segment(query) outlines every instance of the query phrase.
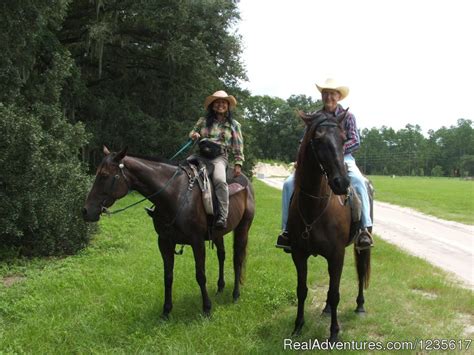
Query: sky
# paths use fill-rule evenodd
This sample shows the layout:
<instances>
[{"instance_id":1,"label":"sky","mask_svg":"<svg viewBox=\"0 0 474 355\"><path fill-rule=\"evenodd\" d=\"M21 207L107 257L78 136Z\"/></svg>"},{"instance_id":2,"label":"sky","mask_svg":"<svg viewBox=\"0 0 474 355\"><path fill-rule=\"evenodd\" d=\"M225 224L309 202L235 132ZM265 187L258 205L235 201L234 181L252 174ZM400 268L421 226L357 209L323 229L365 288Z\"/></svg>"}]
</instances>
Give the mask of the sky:
<instances>
[{"instance_id":1,"label":"sky","mask_svg":"<svg viewBox=\"0 0 474 355\"><path fill-rule=\"evenodd\" d=\"M474 120L474 19L474 1L469 0L240 0L239 6L241 18L236 31L242 36L243 50L242 57L250 80L241 85L255 95L267 95L286 99L293 95L305 94L315 100L321 97L314 84L323 83L329 76L351 89L348 97L340 102L345 107L349 107L356 117L359 129L386 126L399 130L407 124L420 125L424 134L429 130L456 125L459 118Z\"/></svg>"}]
</instances>

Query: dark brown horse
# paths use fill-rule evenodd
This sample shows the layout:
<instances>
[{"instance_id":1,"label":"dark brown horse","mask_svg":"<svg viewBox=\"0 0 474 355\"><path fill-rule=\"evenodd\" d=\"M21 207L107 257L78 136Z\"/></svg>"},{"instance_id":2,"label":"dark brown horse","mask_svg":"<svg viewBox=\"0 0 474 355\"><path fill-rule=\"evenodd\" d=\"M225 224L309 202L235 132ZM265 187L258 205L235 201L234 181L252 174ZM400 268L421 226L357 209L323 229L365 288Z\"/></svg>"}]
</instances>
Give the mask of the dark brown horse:
<instances>
[{"instance_id":1,"label":"dark brown horse","mask_svg":"<svg viewBox=\"0 0 474 355\"><path fill-rule=\"evenodd\" d=\"M125 149L118 153L111 153L104 147L105 156L98 168L96 177L83 209L83 216L86 221L97 221L102 213L118 199L122 198L131 190L136 190L157 206L153 215L153 224L158 235L158 243L164 264L164 274L165 294L163 310L163 316L167 318L172 308L172 290L174 259L176 244L191 245L194 254L196 278L201 290L204 314L210 314L211 304L206 287L205 264L205 240L211 238L216 245L219 265L218 292L222 292L225 284L224 277L224 264L225 254L223 236L230 231L234 231L234 256L233 260L235 277L233 295L234 302L239 298L249 229L253 220L255 208L254 195L250 182L242 175L238 178L247 180L247 187L229 198L229 214L226 230L209 230L207 216L204 210L201 193L197 185L183 168L171 162L157 161L127 155Z\"/></svg>"},{"instance_id":2,"label":"dark brown horse","mask_svg":"<svg viewBox=\"0 0 474 355\"><path fill-rule=\"evenodd\" d=\"M344 197L347 193L350 182L346 169L343 156L344 131L342 127L345 113L336 118L317 113L311 116L299 112L300 116L307 124L306 132L301 145L295 175L295 190L289 210L288 228L292 249L292 258L297 270L298 283L297 287L298 309L293 334L299 334L304 323L304 304L307 294L307 260L310 255L321 255L327 260L330 279L325 311L331 313L330 340L336 342L339 330L337 318L337 307L340 299L339 288L346 247L352 242L354 232L358 226L351 222L351 210ZM364 312L364 302L363 289L368 287L370 272L370 249L355 252L359 283L356 312Z\"/></svg>"}]
</instances>

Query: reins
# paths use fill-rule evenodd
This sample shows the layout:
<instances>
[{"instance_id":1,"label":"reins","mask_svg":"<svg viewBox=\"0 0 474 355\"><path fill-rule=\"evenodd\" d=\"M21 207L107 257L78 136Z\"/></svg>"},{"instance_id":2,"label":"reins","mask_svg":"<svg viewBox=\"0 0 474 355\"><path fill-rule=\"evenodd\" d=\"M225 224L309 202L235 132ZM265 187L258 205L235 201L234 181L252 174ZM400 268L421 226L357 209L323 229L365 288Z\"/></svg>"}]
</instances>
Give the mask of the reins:
<instances>
[{"instance_id":1,"label":"reins","mask_svg":"<svg viewBox=\"0 0 474 355\"><path fill-rule=\"evenodd\" d=\"M110 211L106 208L102 206L102 211L108 215L112 215L126 210L147 200L151 198L156 196L165 190L178 175L181 175L180 172L181 167L178 167L176 171L173 176L169 179L161 189L148 196L145 197L138 201L118 210ZM168 160L173 160L177 156L187 149L194 141L190 139ZM129 190L130 190L130 186L127 180L123 170L124 168L124 164L120 162L119 166L122 175L126 183ZM117 174L114 178L112 185L112 189L119 176Z\"/></svg>"},{"instance_id":2,"label":"reins","mask_svg":"<svg viewBox=\"0 0 474 355\"><path fill-rule=\"evenodd\" d=\"M181 169L179 166L173 175L165 184L162 188L150 195L146 197L142 198L142 199L123 208L113 211L109 211L105 208L104 212L108 215L110 215L118 213L126 210L147 200L151 198L156 196L165 190L178 175L182 175L180 173ZM120 168L123 169L123 167Z\"/></svg>"}]
</instances>

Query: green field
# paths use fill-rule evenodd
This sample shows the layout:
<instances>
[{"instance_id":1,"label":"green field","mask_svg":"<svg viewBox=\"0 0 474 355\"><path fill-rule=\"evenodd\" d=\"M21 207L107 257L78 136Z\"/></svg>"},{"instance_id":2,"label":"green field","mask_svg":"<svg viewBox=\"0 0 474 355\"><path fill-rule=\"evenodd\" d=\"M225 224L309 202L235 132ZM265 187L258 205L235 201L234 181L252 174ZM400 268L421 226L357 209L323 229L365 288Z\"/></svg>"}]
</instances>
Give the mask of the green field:
<instances>
[{"instance_id":1,"label":"green field","mask_svg":"<svg viewBox=\"0 0 474 355\"><path fill-rule=\"evenodd\" d=\"M404 177L374 176L369 176L370 180L372 181L375 188L375 199L377 200L391 203L416 209L421 212L435 216L443 219L455 221L467 224L474 224L474 181L451 178Z\"/></svg>"},{"instance_id":2,"label":"green field","mask_svg":"<svg viewBox=\"0 0 474 355\"><path fill-rule=\"evenodd\" d=\"M0 340L0 353L46 353L50 354L93 353L283 353L284 338L290 338L296 313L296 274L290 256L273 247L280 224L280 192L256 180L257 214L250 234L245 282L240 302L232 304L232 241L227 239L226 288L223 294L215 296L217 277L217 259L214 249L207 249L207 280L213 306L213 314L210 320L201 316L201 298L194 274L194 263L191 249L186 247L183 255L175 258L174 307L169 321L160 320L163 298L162 263L151 222L141 207L135 207L119 215L102 218L99 231L90 247L78 255L61 259L19 260L0 263ZM459 287L441 270L376 238L376 246L373 250L372 284L366 293L366 317L357 317L354 312L357 290L352 251L348 249L341 285L341 301L339 306L340 336L341 341L414 341L418 339L447 339L465 349L468 340L473 338L474 308L472 292ZM326 261L320 257L309 259L309 292L306 304L306 322L301 336L292 340L326 339L329 334L329 318L320 315L326 295L328 281ZM138 200L139 195L131 195L119 203L116 208Z\"/></svg>"}]
</instances>

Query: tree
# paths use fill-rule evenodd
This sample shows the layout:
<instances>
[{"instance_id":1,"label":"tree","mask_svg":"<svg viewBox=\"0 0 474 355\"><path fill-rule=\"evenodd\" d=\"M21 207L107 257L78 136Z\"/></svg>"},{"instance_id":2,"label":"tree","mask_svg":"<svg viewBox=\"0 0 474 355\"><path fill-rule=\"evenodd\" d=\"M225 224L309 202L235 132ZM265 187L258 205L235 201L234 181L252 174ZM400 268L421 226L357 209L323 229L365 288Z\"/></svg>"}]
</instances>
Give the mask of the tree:
<instances>
[{"instance_id":1,"label":"tree","mask_svg":"<svg viewBox=\"0 0 474 355\"><path fill-rule=\"evenodd\" d=\"M238 88L239 80L245 79L245 73L239 57L241 51L240 38L229 29L240 18L235 3L226 0L204 1L178 0L133 1L127 0L107 0L99 1L79 0L73 2L61 32L61 41L72 54L76 68L75 75L64 92L62 99L68 118L72 121L81 120L94 137L85 151L84 157L94 165L99 161L100 147L105 143L116 149L128 145L130 151L137 153L170 156L186 141L188 132L199 116L204 114L202 104L205 97L218 89L225 89L234 94Z\"/></svg>"},{"instance_id":2,"label":"tree","mask_svg":"<svg viewBox=\"0 0 474 355\"><path fill-rule=\"evenodd\" d=\"M0 41L0 77L6 78L0 82L0 132L2 139L0 146L0 198L3 202L0 206L0 246L24 255L44 255L72 253L85 246L89 238L89 227L80 219L80 209L87 190L88 179L78 158L79 147L86 143L86 135L82 124L72 125L65 120L59 101L63 84L70 77L72 62L68 52L63 49L56 36L66 12L69 1L25 1L7 1L2 6Z\"/></svg>"}]
</instances>

